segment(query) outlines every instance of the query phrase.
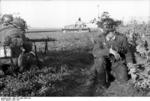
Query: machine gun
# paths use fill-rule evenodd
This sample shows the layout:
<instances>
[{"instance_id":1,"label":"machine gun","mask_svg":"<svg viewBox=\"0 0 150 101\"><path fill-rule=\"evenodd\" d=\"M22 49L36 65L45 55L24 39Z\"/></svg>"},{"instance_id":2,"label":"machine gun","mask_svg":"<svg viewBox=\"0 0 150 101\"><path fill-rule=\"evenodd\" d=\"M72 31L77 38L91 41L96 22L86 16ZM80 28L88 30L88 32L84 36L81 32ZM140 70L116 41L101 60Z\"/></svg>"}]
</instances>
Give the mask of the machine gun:
<instances>
[{"instance_id":1,"label":"machine gun","mask_svg":"<svg viewBox=\"0 0 150 101\"><path fill-rule=\"evenodd\" d=\"M35 43L38 42L45 42L45 47L44 52L46 55L48 48L48 42L52 41L56 41L56 39L47 37L47 38L34 39L30 39L28 40L34 43L34 45L33 43L34 47L34 50L37 51L36 48L36 44Z\"/></svg>"},{"instance_id":2,"label":"machine gun","mask_svg":"<svg viewBox=\"0 0 150 101\"><path fill-rule=\"evenodd\" d=\"M56 39L47 37L47 38L34 39L29 39L29 41L34 42L41 42L48 41L46 42L51 41L56 41Z\"/></svg>"},{"instance_id":3,"label":"machine gun","mask_svg":"<svg viewBox=\"0 0 150 101\"><path fill-rule=\"evenodd\" d=\"M47 38L33 39L29 39L29 41L33 43L34 50L35 54L36 60L38 67L40 67L40 63L39 58L37 54L37 49L36 42L45 42L44 54L46 54L48 50L48 42L52 41L56 41L56 39L47 37Z\"/></svg>"}]
</instances>

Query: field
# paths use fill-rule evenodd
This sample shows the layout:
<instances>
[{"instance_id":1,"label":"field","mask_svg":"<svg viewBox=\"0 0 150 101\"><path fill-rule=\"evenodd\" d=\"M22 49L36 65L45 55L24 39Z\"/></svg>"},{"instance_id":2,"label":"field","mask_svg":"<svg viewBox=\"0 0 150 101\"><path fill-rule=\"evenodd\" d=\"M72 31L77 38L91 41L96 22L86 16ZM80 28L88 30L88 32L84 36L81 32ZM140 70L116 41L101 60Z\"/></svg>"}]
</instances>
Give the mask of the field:
<instances>
[{"instance_id":1,"label":"field","mask_svg":"<svg viewBox=\"0 0 150 101\"><path fill-rule=\"evenodd\" d=\"M99 34L101 33L97 32L99 31L95 29L95 31L94 29L91 33L87 32L69 32L63 33L62 31L50 32L44 32L44 35L42 32L36 33L27 34L27 36L31 38L31 39L46 38L51 38L56 39L56 41L52 41L48 43L48 47L49 49L47 50L71 50L79 48L82 48L83 49L87 47L88 48L92 47L92 39L93 39ZM37 47L39 48L43 46L43 48L45 43L43 43L39 42L41 43L36 43ZM37 45L41 44L40 45L40 46Z\"/></svg>"},{"instance_id":2,"label":"field","mask_svg":"<svg viewBox=\"0 0 150 101\"><path fill-rule=\"evenodd\" d=\"M70 32L64 33L60 31L53 32L33 32L27 33L27 36L32 39L43 38L52 38L57 40L55 41L48 42L48 50L45 54L44 52L45 46L45 42L38 42L36 43L38 54L38 56L39 60L43 62L40 68L36 67L38 66L34 66L29 70L24 72L23 74L19 73L15 75L7 75L1 78L0 79L0 96L92 96L89 92L89 88L88 88L86 80L88 80L89 76L89 71L93 63L93 59L94 59L91 53L91 51L93 47L93 39L95 39L101 32L95 29L91 32ZM116 82L112 82L110 87L106 90L102 92L100 91L94 96L148 96L148 91L136 89L130 84L130 82L127 84L117 84Z\"/></svg>"}]
</instances>

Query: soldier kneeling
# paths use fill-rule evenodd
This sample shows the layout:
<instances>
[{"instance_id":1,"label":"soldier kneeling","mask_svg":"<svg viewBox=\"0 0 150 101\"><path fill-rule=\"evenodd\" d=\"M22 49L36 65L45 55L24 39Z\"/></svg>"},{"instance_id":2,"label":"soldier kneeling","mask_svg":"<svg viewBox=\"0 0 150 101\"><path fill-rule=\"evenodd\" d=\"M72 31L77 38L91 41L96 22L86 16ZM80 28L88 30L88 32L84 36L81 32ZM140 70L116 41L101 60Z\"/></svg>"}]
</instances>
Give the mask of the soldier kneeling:
<instances>
[{"instance_id":1,"label":"soldier kneeling","mask_svg":"<svg viewBox=\"0 0 150 101\"><path fill-rule=\"evenodd\" d=\"M11 66L8 69L4 67L3 69L3 67L1 68L5 71L3 72L7 71L12 72L19 70L21 72L22 72L26 69L30 67L29 64L32 62L28 62L32 60L31 58L34 58L34 56L35 55L31 54L32 48L32 43L28 41L30 40L25 36L26 24L26 23L23 19L19 18L15 18L11 23L2 29L1 30L0 34L1 40L0 39L1 43L1 47L4 47L4 51L6 51L5 49L6 47L10 48L11 52L11 56L9 57L6 56L5 55L3 63L2 61L1 64L8 64Z\"/></svg>"},{"instance_id":2,"label":"soldier kneeling","mask_svg":"<svg viewBox=\"0 0 150 101\"><path fill-rule=\"evenodd\" d=\"M115 30L115 22L114 20L110 18L107 18L102 21L103 26L103 34L96 38L95 43L93 50L93 56L95 57L93 66L92 67L90 73L89 80L88 80L89 82L91 94L89 95L101 95L104 90L110 85L112 79L110 78L112 75L112 73L114 78L117 84L118 83L126 83L128 80L128 66L132 65L133 61L133 58L130 51L128 42L126 37Z\"/></svg>"}]
</instances>

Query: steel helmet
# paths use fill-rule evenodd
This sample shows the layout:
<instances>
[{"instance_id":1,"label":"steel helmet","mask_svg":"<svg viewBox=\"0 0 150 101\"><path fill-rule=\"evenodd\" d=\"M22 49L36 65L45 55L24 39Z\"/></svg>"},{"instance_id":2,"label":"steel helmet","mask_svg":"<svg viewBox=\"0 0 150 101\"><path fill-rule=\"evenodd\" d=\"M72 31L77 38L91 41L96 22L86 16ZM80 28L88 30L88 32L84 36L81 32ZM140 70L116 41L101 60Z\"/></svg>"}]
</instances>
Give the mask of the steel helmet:
<instances>
[{"instance_id":1,"label":"steel helmet","mask_svg":"<svg viewBox=\"0 0 150 101\"><path fill-rule=\"evenodd\" d=\"M13 20L13 16L10 14L6 14L2 16L2 23L7 24L11 23Z\"/></svg>"},{"instance_id":2,"label":"steel helmet","mask_svg":"<svg viewBox=\"0 0 150 101\"><path fill-rule=\"evenodd\" d=\"M103 25L104 23L110 25L115 25L115 21L112 19L110 18L106 18L102 20Z\"/></svg>"},{"instance_id":3,"label":"steel helmet","mask_svg":"<svg viewBox=\"0 0 150 101\"><path fill-rule=\"evenodd\" d=\"M12 23L14 26L23 30L25 30L27 28L25 20L21 19L23 18L17 17L16 19L15 17Z\"/></svg>"}]
</instances>

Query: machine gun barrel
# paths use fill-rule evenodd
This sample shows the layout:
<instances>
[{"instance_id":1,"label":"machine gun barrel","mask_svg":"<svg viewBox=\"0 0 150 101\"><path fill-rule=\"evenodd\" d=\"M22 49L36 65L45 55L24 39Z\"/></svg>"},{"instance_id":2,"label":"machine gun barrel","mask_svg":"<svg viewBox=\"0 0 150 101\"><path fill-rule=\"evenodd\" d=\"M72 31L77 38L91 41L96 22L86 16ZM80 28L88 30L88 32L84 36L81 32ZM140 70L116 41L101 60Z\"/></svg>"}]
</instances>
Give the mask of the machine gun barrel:
<instances>
[{"instance_id":1,"label":"machine gun barrel","mask_svg":"<svg viewBox=\"0 0 150 101\"><path fill-rule=\"evenodd\" d=\"M34 47L35 56L36 58L37 66L40 68L41 67L40 62L38 55L36 43L39 42L44 42L45 43L45 47L44 51L45 49L44 53L46 54L48 50L48 42L56 41L56 39L52 38L48 38L50 37L46 38L34 39L28 39L28 41L32 42Z\"/></svg>"},{"instance_id":2,"label":"machine gun barrel","mask_svg":"<svg viewBox=\"0 0 150 101\"><path fill-rule=\"evenodd\" d=\"M44 42L47 41L45 42L52 41L56 41L56 39L52 38L41 38L39 39L29 39L29 41L34 42Z\"/></svg>"}]
</instances>

